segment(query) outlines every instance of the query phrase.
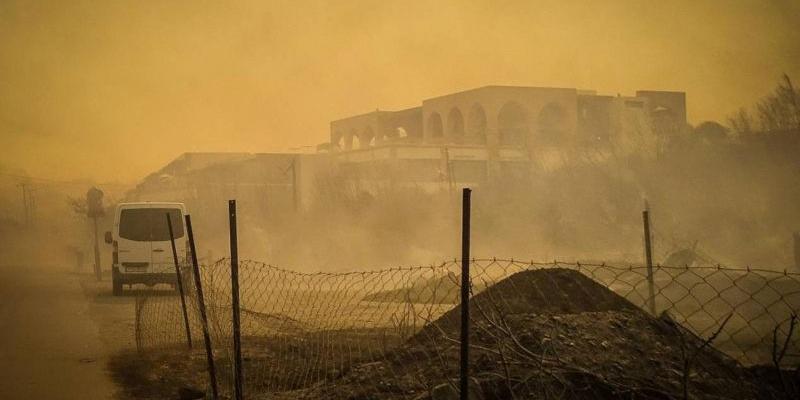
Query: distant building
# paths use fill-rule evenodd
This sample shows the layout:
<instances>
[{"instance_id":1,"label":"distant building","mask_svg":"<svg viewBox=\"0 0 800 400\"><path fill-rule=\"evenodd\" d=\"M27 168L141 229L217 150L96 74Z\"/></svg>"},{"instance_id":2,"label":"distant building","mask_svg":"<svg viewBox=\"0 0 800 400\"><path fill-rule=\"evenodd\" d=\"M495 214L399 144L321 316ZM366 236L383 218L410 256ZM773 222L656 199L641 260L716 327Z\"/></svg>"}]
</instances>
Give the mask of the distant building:
<instances>
[{"instance_id":1,"label":"distant building","mask_svg":"<svg viewBox=\"0 0 800 400\"><path fill-rule=\"evenodd\" d=\"M318 170L325 169L322 165L327 159L314 154L278 153L185 153L162 168L151 174L126 194L125 201L176 201L186 203L191 212L215 215L218 210L227 207L227 200L236 199L246 203L251 207L251 212L262 212L267 215L268 210L282 212L307 206L310 201Z\"/></svg>"},{"instance_id":2,"label":"distant building","mask_svg":"<svg viewBox=\"0 0 800 400\"><path fill-rule=\"evenodd\" d=\"M611 154L654 154L664 137L686 126L685 92L638 91L635 96L602 96L590 91L561 88L487 86L423 100L421 106L398 111L377 111L333 121L330 125L330 142L319 146L319 150L329 152L340 167L367 181L393 183L403 182L428 187L438 187L444 182L454 185L479 184L493 176L509 174L524 174L535 168L547 170L560 167L575 157L603 158Z\"/></svg>"},{"instance_id":3,"label":"distant building","mask_svg":"<svg viewBox=\"0 0 800 400\"><path fill-rule=\"evenodd\" d=\"M601 161L610 156L637 153L647 156L654 154L665 138L686 126L686 101L683 92L638 91L635 96L607 96L577 89L499 86L489 86L423 100L421 106L397 111L379 110L330 122L330 141L317 146L317 154L271 153L186 153L146 178L125 196L127 200L138 201L148 200L185 202L191 210L217 215L210 208L224 207L227 200L235 198L248 204L265 206L264 213L306 208L317 198L320 183L329 178L345 178L329 182L336 185L348 182L357 184L352 189L369 191L381 186L413 186L429 191L479 184L495 178L524 176L533 171L546 171L584 160Z\"/></svg>"}]
</instances>

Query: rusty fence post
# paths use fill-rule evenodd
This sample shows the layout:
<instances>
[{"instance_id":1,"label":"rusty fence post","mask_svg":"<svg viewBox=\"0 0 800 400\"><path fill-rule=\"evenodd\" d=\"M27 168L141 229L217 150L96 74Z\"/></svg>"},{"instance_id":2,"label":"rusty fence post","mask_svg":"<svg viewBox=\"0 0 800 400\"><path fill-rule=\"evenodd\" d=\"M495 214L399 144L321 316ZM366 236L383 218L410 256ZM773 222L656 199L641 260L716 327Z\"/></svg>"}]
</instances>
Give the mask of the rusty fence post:
<instances>
[{"instance_id":1,"label":"rusty fence post","mask_svg":"<svg viewBox=\"0 0 800 400\"><path fill-rule=\"evenodd\" d=\"M462 251L461 292L461 322L460 345L460 400L466 400L469 398L469 310L470 276L470 233L471 199L471 189L464 187L462 198Z\"/></svg>"},{"instance_id":2,"label":"rusty fence post","mask_svg":"<svg viewBox=\"0 0 800 400\"><path fill-rule=\"evenodd\" d=\"M239 283L238 243L237 230L236 207L236 200L229 200L229 217L230 239L231 273L232 307L234 359L234 398L237 400L243 400L242 362L241 349L240 312Z\"/></svg>"},{"instance_id":3,"label":"rusty fence post","mask_svg":"<svg viewBox=\"0 0 800 400\"><path fill-rule=\"evenodd\" d=\"M166 214L171 246L176 274L177 286L178 286L184 323L186 334L188 347L192 349L192 341L186 305L182 280L182 275L176 250L173 227L170 214L166 212Z\"/></svg>"},{"instance_id":4,"label":"rusty fence post","mask_svg":"<svg viewBox=\"0 0 800 400\"><path fill-rule=\"evenodd\" d=\"M191 258L193 269L194 282L196 287L196 294L204 340L210 381L214 400L219 399L216 375L216 370L213 356L211 340L209 332L208 323L199 267L197 259L196 247L193 234L190 215L185 215L186 228L189 241Z\"/></svg>"},{"instance_id":5,"label":"rusty fence post","mask_svg":"<svg viewBox=\"0 0 800 400\"><path fill-rule=\"evenodd\" d=\"M643 212L644 240L646 264L647 270L648 296L648 308L651 314L655 316L656 314L655 294L654 283L654 275L652 259L652 250L650 226L649 210L646 208Z\"/></svg>"}]
</instances>

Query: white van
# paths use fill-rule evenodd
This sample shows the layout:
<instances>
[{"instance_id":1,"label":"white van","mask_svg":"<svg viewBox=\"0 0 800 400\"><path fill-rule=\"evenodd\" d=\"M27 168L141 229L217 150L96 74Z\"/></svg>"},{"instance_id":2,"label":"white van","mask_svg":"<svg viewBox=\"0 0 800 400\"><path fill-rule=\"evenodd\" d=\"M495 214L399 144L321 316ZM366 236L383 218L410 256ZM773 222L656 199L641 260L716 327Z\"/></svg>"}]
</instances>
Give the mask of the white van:
<instances>
[{"instance_id":1,"label":"white van","mask_svg":"<svg viewBox=\"0 0 800 400\"><path fill-rule=\"evenodd\" d=\"M176 285L177 279L167 222L167 214L170 215L179 263L186 263L188 243L184 227L185 206L181 203L151 202L139 202L135 203L122 203L117 206L112 233L107 231L105 240L113 245L112 287L114 296L122 295L123 285L144 284L150 286L161 283Z\"/></svg>"}]
</instances>

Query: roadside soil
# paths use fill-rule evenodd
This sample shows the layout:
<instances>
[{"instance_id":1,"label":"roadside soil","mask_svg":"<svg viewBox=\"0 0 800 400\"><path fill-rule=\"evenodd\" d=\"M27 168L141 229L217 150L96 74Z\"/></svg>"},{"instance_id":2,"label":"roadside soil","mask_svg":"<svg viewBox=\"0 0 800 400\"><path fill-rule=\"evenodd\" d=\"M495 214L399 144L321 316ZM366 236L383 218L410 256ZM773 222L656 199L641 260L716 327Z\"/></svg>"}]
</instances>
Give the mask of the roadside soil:
<instances>
[{"instance_id":1,"label":"roadside soil","mask_svg":"<svg viewBox=\"0 0 800 400\"><path fill-rule=\"evenodd\" d=\"M80 285L88 304L89 315L98 328L102 346L107 355L104 360L110 378L119 388L115 394L115 399L122 400L145 399L145 398L158 399L177 398L177 392L171 385L169 391L164 388L148 388L153 383L143 378L158 375L169 375L169 371L165 371L153 366L159 364L156 359L143 363L138 360L135 336L135 305L136 297L145 293L149 296L172 296L176 293L166 286L158 286L154 288L138 285L131 289L126 287L122 296L113 296L109 275L99 282L89 276L80 280ZM154 396L145 396L150 392ZM138 386L134 381L139 382Z\"/></svg>"},{"instance_id":2,"label":"roadside soil","mask_svg":"<svg viewBox=\"0 0 800 400\"><path fill-rule=\"evenodd\" d=\"M117 346L111 346L105 337L107 332L98 321L93 303L84 295L81 284L86 276L54 267L30 265L4 266L0 267L0 356L0 399L110 399L115 397L117 389L106 368L106 363ZM111 315L118 315L125 306L106 311Z\"/></svg>"}]
</instances>

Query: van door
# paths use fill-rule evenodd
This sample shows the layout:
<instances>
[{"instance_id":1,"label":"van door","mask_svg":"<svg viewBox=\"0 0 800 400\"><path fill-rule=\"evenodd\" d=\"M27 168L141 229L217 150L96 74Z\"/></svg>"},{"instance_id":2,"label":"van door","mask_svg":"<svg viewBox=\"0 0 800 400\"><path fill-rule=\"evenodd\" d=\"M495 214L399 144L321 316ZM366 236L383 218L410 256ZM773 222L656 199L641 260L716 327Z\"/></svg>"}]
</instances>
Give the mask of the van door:
<instances>
[{"instance_id":1,"label":"van door","mask_svg":"<svg viewBox=\"0 0 800 400\"><path fill-rule=\"evenodd\" d=\"M172 224L175 243L179 263L183 263L186 253L186 241L185 237L182 210L178 208L154 208L156 211L154 216L155 220L151 244L151 271L155 273L175 273L174 259L170 242L169 230L167 224L166 215L169 214Z\"/></svg>"},{"instance_id":2,"label":"van door","mask_svg":"<svg viewBox=\"0 0 800 400\"><path fill-rule=\"evenodd\" d=\"M176 250L181 262L185 251L185 244L183 222L183 213L181 208L152 206L143 208L129 208L121 210L118 231L118 246L120 268L122 273L174 273L175 271L166 216L169 214L173 224L173 231L176 243Z\"/></svg>"},{"instance_id":3,"label":"van door","mask_svg":"<svg viewBox=\"0 0 800 400\"><path fill-rule=\"evenodd\" d=\"M118 226L117 225L118 235L118 257L120 272L125 273L146 273L150 271L151 257L152 250L150 239L150 223L147 208L124 208L120 210Z\"/></svg>"}]
</instances>

